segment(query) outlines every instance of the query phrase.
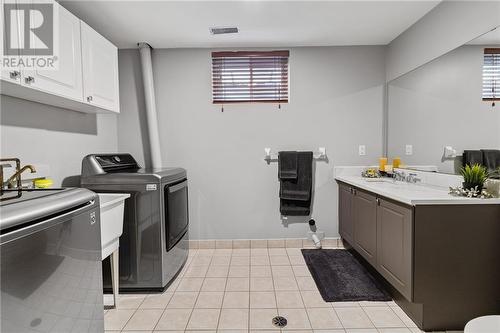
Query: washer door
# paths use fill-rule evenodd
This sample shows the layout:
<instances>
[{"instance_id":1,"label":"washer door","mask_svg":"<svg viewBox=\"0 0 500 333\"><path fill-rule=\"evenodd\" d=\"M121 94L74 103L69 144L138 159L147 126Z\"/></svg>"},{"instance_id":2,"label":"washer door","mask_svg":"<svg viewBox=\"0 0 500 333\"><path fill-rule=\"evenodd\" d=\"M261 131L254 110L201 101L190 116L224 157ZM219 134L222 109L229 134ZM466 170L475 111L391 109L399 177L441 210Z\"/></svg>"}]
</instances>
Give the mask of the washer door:
<instances>
[{"instance_id":1,"label":"washer door","mask_svg":"<svg viewBox=\"0 0 500 333\"><path fill-rule=\"evenodd\" d=\"M166 185L164 189L165 207L165 214L166 250L168 251L177 244L177 243L187 231L189 223L188 206L188 183L187 178L178 182Z\"/></svg>"}]
</instances>

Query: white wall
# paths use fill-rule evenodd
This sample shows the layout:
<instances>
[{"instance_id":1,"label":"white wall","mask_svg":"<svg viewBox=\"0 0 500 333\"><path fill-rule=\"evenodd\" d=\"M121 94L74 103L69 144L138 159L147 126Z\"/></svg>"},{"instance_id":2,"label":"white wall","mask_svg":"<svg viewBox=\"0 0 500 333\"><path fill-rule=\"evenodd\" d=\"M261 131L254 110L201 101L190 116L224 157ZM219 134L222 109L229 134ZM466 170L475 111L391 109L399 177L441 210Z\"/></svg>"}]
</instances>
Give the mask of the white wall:
<instances>
[{"instance_id":1,"label":"white wall","mask_svg":"<svg viewBox=\"0 0 500 333\"><path fill-rule=\"evenodd\" d=\"M17 157L21 159L22 164L33 164L43 175L53 178L55 188L63 183L67 186L75 185L79 178L72 178L80 175L82 157L89 153L112 152L117 150L117 132L115 115L100 115L86 114L45 105L7 96L0 95L0 124L1 150L0 154L3 158L10 157Z\"/></svg>"},{"instance_id":2,"label":"white wall","mask_svg":"<svg viewBox=\"0 0 500 333\"><path fill-rule=\"evenodd\" d=\"M421 165L437 165L440 172L453 173L462 161L441 161L444 146L453 146L460 154L465 149L479 149L483 148L500 149L500 110L498 105L493 109L490 102L482 102L482 71L484 46L465 45L391 82L389 88L389 157L400 156L405 163ZM405 144L413 144L413 156L405 156Z\"/></svg>"},{"instance_id":3,"label":"white wall","mask_svg":"<svg viewBox=\"0 0 500 333\"><path fill-rule=\"evenodd\" d=\"M313 214L319 228L326 231L327 236L338 236L336 197L336 186L333 180L333 165L364 165L376 161L382 150L382 135L383 85L385 81L384 47L359 47L293 48L290 57L290 103L279 110L274 104L256 104L226 105L222 114L220 107L211 103L211 50L198 49L154 50L153 59L163 158L166 165L186 167L190 183L190 201L191 237L197 239L305 237L308 230L307 219L295 219L286 227L281 223L279 209L277 163L267 165L263 160L265 146L275 150L315 150L322 146L327 148L329 163L317 162ZM131 94L129 86L141 86L140 76L136 70L139 64L136 50L123 50L119 52L120 62L121 97L122 113L119 118L119 147L121 151L130 151L142 160L147 160L139 113L144 112L137 89ZM367 145L367 155L362 157L357 155L359 143Z\"/></svg>"},{"instance_id":4,"label":"white wall","mask_svg":"<svg viewBox=\"0 0 500 333\"><path fill-rule=\"evenodd\" d=\"M443 1L431 11L389 44L387 55L387 81L392 80L460 46L500 25L500 1Z\"/></svg>"}]
</instances>

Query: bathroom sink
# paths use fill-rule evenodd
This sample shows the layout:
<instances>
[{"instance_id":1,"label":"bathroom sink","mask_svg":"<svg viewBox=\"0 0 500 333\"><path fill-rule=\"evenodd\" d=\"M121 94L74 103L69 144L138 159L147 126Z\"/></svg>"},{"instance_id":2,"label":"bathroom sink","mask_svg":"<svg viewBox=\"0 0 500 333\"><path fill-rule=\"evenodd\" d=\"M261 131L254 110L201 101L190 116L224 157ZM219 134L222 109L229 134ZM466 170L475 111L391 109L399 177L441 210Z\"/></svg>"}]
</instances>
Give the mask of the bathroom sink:
<instances>
[{"instance_id":1,"label":"bathroom sink","mask_svg":"<svg viewBox=\"0 0 500 333\"><path fill-rule=\"evenodd\" d=\"M102 259L106 258L118 248L119 244L119 238L123 231L123 225L124 205L125 199L129 198L131 194L113 193L98 193L100 204L100 215L101 235Z\"/></svg>"}]
</instances>

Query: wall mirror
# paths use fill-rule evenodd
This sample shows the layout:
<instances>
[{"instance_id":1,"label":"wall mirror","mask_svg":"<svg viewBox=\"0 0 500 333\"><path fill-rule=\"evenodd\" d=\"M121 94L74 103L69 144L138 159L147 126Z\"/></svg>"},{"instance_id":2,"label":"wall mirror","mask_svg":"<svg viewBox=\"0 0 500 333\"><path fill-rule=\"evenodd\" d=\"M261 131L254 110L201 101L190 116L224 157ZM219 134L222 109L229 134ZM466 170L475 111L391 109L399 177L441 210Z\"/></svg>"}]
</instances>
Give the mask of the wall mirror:
<instances>
[{"instance_id":1,"label":"wall mirror","mask_svg":"<svg viewBox=\"0 0 500 333\"><path fill-rule=\"evenodd\" d=\"M493 86L487 79L492 75L500 75L500 27L497 28L442 56L388 83L387 108L387 154L389 158L399 157L408 168L445 173L458 173L464 162L463 154L466 150L466 160L488 150L500 150L500 101L487 100L491 92L498 99L500 91L500 86ZM488 52L499 53L488 57Z\"/></svg>"}]
</instances>

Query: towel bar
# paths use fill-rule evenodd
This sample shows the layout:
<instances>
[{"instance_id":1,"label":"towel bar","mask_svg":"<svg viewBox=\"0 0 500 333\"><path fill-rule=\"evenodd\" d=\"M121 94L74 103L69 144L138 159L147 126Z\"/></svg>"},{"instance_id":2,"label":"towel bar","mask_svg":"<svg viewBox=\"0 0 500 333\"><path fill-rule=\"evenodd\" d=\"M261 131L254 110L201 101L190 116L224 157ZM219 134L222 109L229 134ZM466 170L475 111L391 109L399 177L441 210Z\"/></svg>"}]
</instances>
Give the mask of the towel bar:
<instances>
[{"instance_id":1,"label":"towel bar","mask_svg":"<svg viewBox=\"0 0 500 333\"><path fill-rule=\"evenodd\" d=\"M265 148L265 155L264 160L269 164L272 162L277 162L278 160L278 154L272 153L271 152L271 148ZM324 147L320 147L317 153L313 155L313 159L317 160L318 161L325 161L328 159L326 153L326 148Z\"/></svg>"}]
</instances>

